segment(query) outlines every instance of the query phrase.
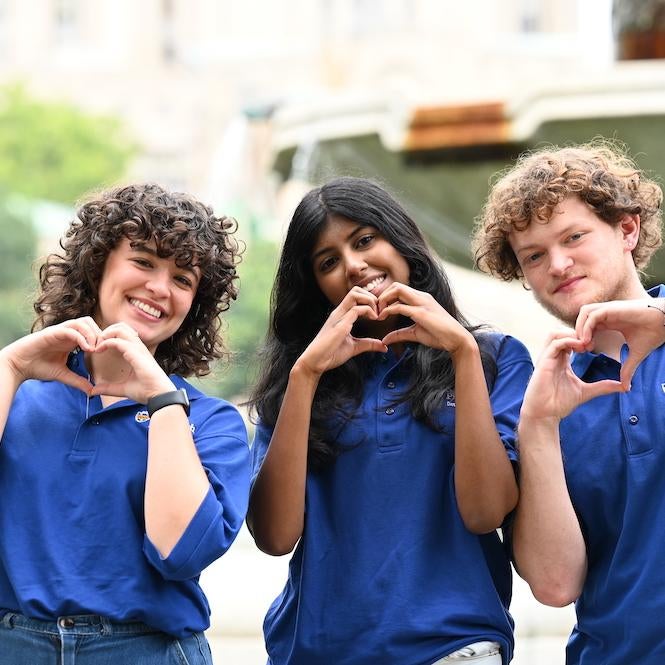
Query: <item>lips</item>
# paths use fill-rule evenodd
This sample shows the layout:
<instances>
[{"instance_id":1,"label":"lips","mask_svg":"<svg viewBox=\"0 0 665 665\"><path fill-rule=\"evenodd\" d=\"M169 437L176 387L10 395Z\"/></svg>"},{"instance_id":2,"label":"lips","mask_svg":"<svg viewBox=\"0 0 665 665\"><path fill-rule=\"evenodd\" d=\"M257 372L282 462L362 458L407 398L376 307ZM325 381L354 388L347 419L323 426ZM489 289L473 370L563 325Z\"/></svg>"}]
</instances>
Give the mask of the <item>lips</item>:
<instances>
[{"instance_id":1,"label":"lips","mask_svg":"<svg viewBox=\"0 0 665 665\"><path fill-rule=\"evenodd\" d=\"M386 278L386 274L382 274L375 277L369 280L364 281L364 283L360 284L361 287L370 292L372 292L382 283L383 283Z\"/></svg>"},{"instance_id":2,"label":"lips","mask_svg":"<svg viewBox=\"0 0 665 665\"><path fill-rule=\"evenodd\" d=\"M129 300L130 304L145 313L157 319L161 318L163 314L162 310L143 301L135 298L130 298Z\"/></svg>"},{"instance_id":3,"label":"lips","mask_svg":"<svg viewBox=\"0 0 665 665\"><path fill-rule=\"evenodd\" d=\"M557 286L553 292L554 294L562 292L567 292L585 277L581 276L576 276L563 281Z\"/></svg>"}]
</instances>

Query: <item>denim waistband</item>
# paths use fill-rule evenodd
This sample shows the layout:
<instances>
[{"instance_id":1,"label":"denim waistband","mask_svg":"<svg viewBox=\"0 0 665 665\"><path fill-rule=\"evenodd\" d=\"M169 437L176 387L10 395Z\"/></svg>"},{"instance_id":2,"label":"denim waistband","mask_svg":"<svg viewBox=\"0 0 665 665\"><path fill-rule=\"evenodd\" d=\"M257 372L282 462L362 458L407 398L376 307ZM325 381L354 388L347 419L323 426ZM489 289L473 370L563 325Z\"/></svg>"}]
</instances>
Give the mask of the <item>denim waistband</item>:
<instances>
[{"instance_id":1,"label":"denim waistband","mask_svg":"<svg viewBox=\"0 0 665 665\"><path fill-rule=\"evenodd\" d=\"M47 621L30 618L14 612L6 612L2 618L0 624L8 628L19 628L25 630L47 634L59 635L65 633L75 635L109 635L158 633L159 631L141 622L122 622L112 621L106 617L97 615L72 615L60 616L55 620Z\"/></svg>"}]
</instances>

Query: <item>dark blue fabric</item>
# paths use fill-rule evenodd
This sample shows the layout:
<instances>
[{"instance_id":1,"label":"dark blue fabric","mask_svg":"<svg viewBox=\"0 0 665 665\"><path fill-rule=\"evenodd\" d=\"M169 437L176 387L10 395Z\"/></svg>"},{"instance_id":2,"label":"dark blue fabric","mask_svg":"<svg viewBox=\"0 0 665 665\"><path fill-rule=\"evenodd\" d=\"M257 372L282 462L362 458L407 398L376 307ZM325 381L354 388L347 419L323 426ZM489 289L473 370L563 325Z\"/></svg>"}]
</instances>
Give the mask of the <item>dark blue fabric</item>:
<instances>
[{"instance_id":1,"label":"dark blue fabric","mask_svg":"<svg viewBox=\"0 0 665 665\"><path fill-rule=\"evenodd\" d=\"M263 624L268 652L273 665L384 665L388 663L428 664L463 646L481 639L500 642L505 664L512 658L513 622L508 611L511 593L511 576L508 558L497 533L476 537L465 528L456 505L453 475L455 396L451 391L441 406L440 421L446 431L439 433L412 418L408 404L392 406L396 392L404 389L409 379L403 370L404 361L390 353L373 364L374 372L367 377L363 402L355 418L341 431L340 442L349 447L326 472L307 474L305 530L291 560L287 584L270 609ZM518 340L496 336L499 370L490 396L497 425L510 459L515 459L514 434L523 392L532 369L528 352ZM259 425L253 447L253 475L259 472L272 432Z\"/></svg>"},{"instance_id":2,"label":"dark blue fabric","mask_svg":"<svg viewBox=\"0 0 665 665\"><path fill-rule=\"evenodd\" d=\"M230 547L245 517L248 496L250 465L246 428L236 408L221 400L206 396L179 377L171 377L176 386L186 388L191 404L190 422L196 447L212 487L169 557L163 560L145 535L143 507L149 422L145 406L126 399L103 409L99 397L88 399L84 393L58 382L25 381L17 392L0 445L0 612L9 610L47 621L63 615L95 613L116 621L139 621L181 638L209 627L209 605L197 581L201 571ZM82 352L71 357L72 368L85 375Z\"/></svg>"},{"instance_id":3,"label":"dark blue fabric","mask_svg":"<svg viewBox=\"0 0 665 665\"><path fill-rule=\"evenodd\" d=\"M579 407L561 423L560 431L566 478L572 501L581 523L587 546L588 570L583 592L576 605L577 619L567 650L567 665L624 665L631 663L658 665L665 663L665 629L663 621L665 606L665 440L665 347L661 346L650 354L637 369L629 392L597 398ZM573 370L587 382L619 378L620 364L607 356L587 353L573 357ZM665 287L661 286L649 291L653 297L665 297ZM628 354L624 346L622 359Z\"/></svg>"}]
</instances>

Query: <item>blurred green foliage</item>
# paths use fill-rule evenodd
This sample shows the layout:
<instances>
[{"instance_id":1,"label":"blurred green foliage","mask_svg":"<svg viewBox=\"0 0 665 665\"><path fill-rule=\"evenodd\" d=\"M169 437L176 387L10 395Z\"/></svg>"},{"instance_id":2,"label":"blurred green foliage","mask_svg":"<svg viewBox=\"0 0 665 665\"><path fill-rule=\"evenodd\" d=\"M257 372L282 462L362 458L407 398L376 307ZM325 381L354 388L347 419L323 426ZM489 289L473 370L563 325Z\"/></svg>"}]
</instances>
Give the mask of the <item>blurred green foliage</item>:
<instances>
[{"instance_id":1,"label":"blurred green foliage","mask_svg":"<svg viewBox=\"0 0 665 665\"><path fill-rule=\"evenodd\" d=\"M136 148L124 138L121 125L115 118L88 115L68 103L42 101L31 97L20 84L0 88L0 238L0 347L28 332L32 313L32 296L37 287L32 268L38 252L38 237L30 214L35 208L30 201L47 200L71 204L85 192L119 179L123 175Z\"/></svg>"},{"instance_id":2,"label":"blurred green foliage","mask_svg":"<svg viewBox=\"0 0 665 665\"><path fill-rule=\"evenodd\" d=\"M34 284L32 270L37 241L36 234L29 220L12 210L4 198L0 196L0 236L3 240L0 244L0 347L4 346L25 333L30 319L30 293Z\"/></svg>"},{"instance_id":3,"label":"blurred green foliage","mask_svg":"<svg viewBox=\"0 0 665 665\"><path fill-rule=\"evenodd\" d=\"M255 378L258 367L257 353L263 343L268 324L270 294L277 264L279 248L276 242L262 238L256 237L247 243L242 262L238 267L239 279L239 297L223 317L224 323L223 333L226 346L232 353L230 361L222 361L217 364L212 374L203 381L203 389L207 392L234 401L239 401L245 398Z\"/></svg>"},{"instance_id":4,"label":"blurred green foliage","mask_svg":"<svg viewBox=\"0 0 665 665\"><path fill-rule=\"evenodd\" d=\"M137 148L124 135L120 121L111 117L89 115L69 103L44 101L31 97L20 84L0 88L0 182L6 191L19 193L31 198L45 199L71 204L85 192L116 180L123 174Z\"/></svg>"}]
</instances>

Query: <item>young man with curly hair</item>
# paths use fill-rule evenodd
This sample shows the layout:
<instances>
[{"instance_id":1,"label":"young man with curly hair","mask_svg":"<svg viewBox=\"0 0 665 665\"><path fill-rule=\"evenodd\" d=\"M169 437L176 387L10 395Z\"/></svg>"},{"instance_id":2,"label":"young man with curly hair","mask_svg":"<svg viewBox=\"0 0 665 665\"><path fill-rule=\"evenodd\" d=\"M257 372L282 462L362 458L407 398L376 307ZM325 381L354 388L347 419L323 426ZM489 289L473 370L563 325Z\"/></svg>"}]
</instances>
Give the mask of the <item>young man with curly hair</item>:
<instances>
[{"instance_id":1,"label":"young man with curly hair","mask_svg":"<svg viewBox=\"0 0 665 665\"><path fill-rule=\"evenodd\" d=\"M665 549L661 535L665 530L665 289L664 285L646 291L639 276L661 243L661 189L620 150L609 144L599 142L575 147L547 149L525 155L494 184L475 231L474 248L479 267L505 280L520 279L547 310L570 327L550 335L525 395L518 428L521 492L512 533L513 554L518 572L529 583L536 598L547 605L563 606L576 600L577 623L567 645L567 665L661 665L665 660L662 614L665 610Z\"/></svg>"},{"instance_id":2,"label":"young man with curly hair","mask_svg":"<svg viewBox=\"0 0 665 665\"><path fill-rule=\"evenodd\" d=\"M245 425L234 406L203 394L182 377L208 373L211 361L223 354L219 316L236 296L236 266L239 254L233 235L235 223L187 195L149 184L120 187L100 193L80 207L56 254L51 254L42 265L33 331L0 351L0 663L16 665L96 665L109 662L154 665L170 662L211 665L211 653L203 633L209 624L209 605L197 581L202 570L230 547L245 518L249 486L249 453Z\"/></svg>"}]
</instances>

